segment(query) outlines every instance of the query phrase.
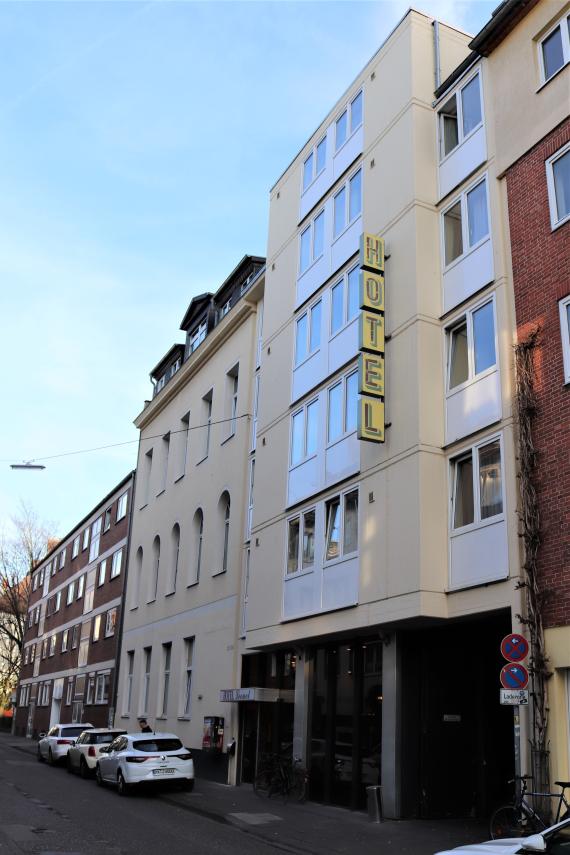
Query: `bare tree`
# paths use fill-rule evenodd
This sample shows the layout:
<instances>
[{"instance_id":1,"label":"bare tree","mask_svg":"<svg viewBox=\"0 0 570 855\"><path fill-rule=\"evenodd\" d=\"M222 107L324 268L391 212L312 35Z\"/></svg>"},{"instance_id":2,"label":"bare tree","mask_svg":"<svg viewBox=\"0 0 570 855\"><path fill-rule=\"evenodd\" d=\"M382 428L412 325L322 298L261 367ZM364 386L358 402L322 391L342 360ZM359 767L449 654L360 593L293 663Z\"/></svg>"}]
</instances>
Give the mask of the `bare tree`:
<instances>
[{"instance_id":1,"label":"bare tree","mask_svg":"<svg viewBox=\"0 0 570 855\"><path fill-rule=\"evenodd\" d=\"M4 533L0 534L0 706L8 706L10 696L17 684L21 662L21 655L26 624L27 605L30 591L31 571L56 542L50 538L48 525L40 521L35 511L22 502L18 515L12 518L12 532L9 536Z\"/></svg>"}]
</instances>

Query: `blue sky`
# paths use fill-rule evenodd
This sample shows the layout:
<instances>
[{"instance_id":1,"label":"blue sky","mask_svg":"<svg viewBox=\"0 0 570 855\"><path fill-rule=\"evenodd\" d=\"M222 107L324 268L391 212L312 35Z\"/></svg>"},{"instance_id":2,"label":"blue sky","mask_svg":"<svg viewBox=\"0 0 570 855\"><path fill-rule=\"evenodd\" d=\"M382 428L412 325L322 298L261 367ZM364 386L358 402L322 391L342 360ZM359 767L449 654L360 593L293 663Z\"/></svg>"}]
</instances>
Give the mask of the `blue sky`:
<instances>
[{"instance_id":1,"label":"blue sky","mask_svg":"<svg viewBox=\"0 0 570 855\"><path fill-rule=\"evenodd\" d=\"M148 372L175 340L183 340L178 326L192 295L216 288L245 253L265 255L269 188L409 6L407 2L168 2L21 2L0 2L0 344L4 376L0 464L0 526L6 526L23 499L62 536L136 464L136 445L48 460L44 472L11 471L8 463L137 439L133 422L150 390ZM499 1L422 0L418 8L474 34L482 27Z\"/></svg>"}]
</instances>

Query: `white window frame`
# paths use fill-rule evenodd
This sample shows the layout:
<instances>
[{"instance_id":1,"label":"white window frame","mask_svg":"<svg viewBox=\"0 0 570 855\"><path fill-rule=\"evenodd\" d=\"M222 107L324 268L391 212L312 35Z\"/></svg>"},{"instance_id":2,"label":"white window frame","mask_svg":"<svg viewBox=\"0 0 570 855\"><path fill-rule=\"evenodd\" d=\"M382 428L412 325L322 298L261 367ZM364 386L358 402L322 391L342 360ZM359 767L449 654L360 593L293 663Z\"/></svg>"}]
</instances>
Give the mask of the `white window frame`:
<instances>
[{"instance_id":1,"label":"white window frame","mask_svg":"<svg viewBox=\"0 0 570 855\"><path fill-rule=\"evenodd\" d=\"M189 352L193 353L205 339L207 334L207 321L205 320L197 326L194 330L190 337L189 348Z\"/></svg>"},{"instance_id":2,"label":"white window frame","mask_svg":"<svg viewBox=\"0 0 570 855\"><path fill-rule=\"evenodd\" d=\"M317 431L320 427L319 419L320 399L318 395L312 398L299 407L291 414L290 423L290 434L289 471L293 470L307 461L317 456L318 452L318 435L317 438L317 450L309 455L307 452L307 445L308 425L307 412L310 405L317 404ZM302 455L298 461L293 462L294 422L295 417L302 413L303 419L303 444Z\"/></svg>"},{"instance_id":3,"label":"white window frame","mask_svg":"<svg viewBox=\"0 0 570 855\"><path fill-rule=\"evenodd\" d=\"M101 619L102 617L100 613L94 617L93 621L92 640L93 643L98 642L100 638L101 628Z\"/></svg>"},{"instance_id":4,"label":"white window frame","mask_svg":"<svg viewBox=\"0 0 570 855\"><path fill-rule=\"evenodd\" d=\"M150 685L152 662L152 647L145 647L143 650L143 668L141 686L141 714L148 715L149 710L148 710L150 694Z\"/></svg>"},{"instance_id":5,"label":"white window frame","mask_svg":"<svg viewBox=\"0 0 570 855\"><path fill-rule=\"evenodd\" d=\"M489 191L489 185L488 172L479 176L449 203L445 207L441 212L440 218L442 268L445 273L461 262L469 255L475 251L487 241L491 239L492 230ZM485 181L486 189L487 216L488 232L473 245L469 245L469 230L467 200L468 194ZM445 260L445 224L444 217L457 203L461 202L462 253L447 264Z\"/></svg>"},{"instance_id":6,"label":"white window frame","mask_svg":"<svg viewBox=\"0 0 570 855\"><path fill-rule=\"evenodd\" d=\"M171 366L170 369L170 376L172 377L180 369L181 365L181 360L179 356Z\"/></svg>"},{"instance_id":7,"label":"white window frame","mask_svg":"<svg viewBox=\"0 0 570 855\"><path fill-rule=\"evenodd\" d=\"M322 329L323 309L322 297L320 296L301 314L295 318L295 341L294 368L298 367L320 350ZM314 310L320 304L321 320L319 331L319 344L311 351L311 330L312 314ZM307 321L306 338L306 354L302 359L298 359L297 346L298 337L297 332L300 321L306 317Z\"/></svg>"},{"instance_id":8,"label":"white window frame","mask_svg":"<svg viewBox=\"0 0 570 855\"><path fill-rule=\"evenodd\" d=\"M76 599L78 600L82 598L84 594L85 584L85 573L78 578L77 589Z\"/></svg>"},{"instance_id":9,"label":"white window frame","mask_svg":"<svg viewBox=\"0 0 570 855\"><path fill-rule=\"evenodd\" d=\"M131 711L134 667L135 650L127 651L127 667L125 691L125 696L123 708L123 715L129 715Z\"/></svg>"},{"instance_id":10,"label":"white window frame","mask_svg":"<svg viewBox=\"0 0 570 855\"><path fill-rule=\"evenodd\" d=\"M78 556L80 549L80 535L79 535L74 538L72 546L72 559L74 559Z\"/></svg>"},{"instance_id":11,"label":"white window frame","mask_svg":"<svg viewBox=\"0 0 570 855\"><path fill-rule=\"evenodd\" d=\"M326 235L325 230L326 222L325 209L323 206L301 230L299 234L298 253L298 278L306 274L317 261L323 257L326 245ZM323 219L323 251L319 255L315 255L315 231L314 227L315 223L322 215ZM310 245L309 260L306 267L302 269L302 236L310 230Z\"/></svg>"},{"instance_id":12,"label":"white window frame","mask_svg":"<svg viewBox=\"0 0 570 855\"><path fill-rule=\"evenodd\" d=\"M362 126L364 119L364 103L363 88L355 93L338 113L334 121L334 154L336 155L349 141L357 130ZM345 140L339 145L337 142L337 128L338 122L342 117L345 112L347 115L347 134ZM352 106L359 96L361 96L362 102L362 118L358 125L353 127L352 116Z\"/></svg>"},{"instance_id":13,"label":"white window frame","mask_svg":"<svg viewBox=\"0 0 570 855\"><path fill-rule=\"evenodd\" d=\"M570 19L570 15L566 9L562 16L556 20L546 33L541 37L537 44L539 59L540 78L541 86L544 85L558 75L562 69L566 67L570 61L570 39L568 19ZM563 65L547 78L544 63L543 44L554 32L560 26L563 55Z\"/></svg>"},{"instance_id":14,"label":"white window frame","mask_svg":"<svg viewBox=\"0 0 570 855\"><path fill-rule=\"evenodd\" d=\"M87 526L83 533L82 538L82 551L86 550L89 544L89 530L90 532L89 526Z\"/></svg>"},{"instance_id":15,"label":"white window frame","mask_svg":"<svg viewBox=\"0 0 570 855\"><path fill-rule=\"evenodd\" d=\"M358 485L352 485L341 492L336 492L326 497L323 501L324 527L323 558L323 566L330 566L356 557L359 553L360 531L360 490ZM351 552L345 553L344 548L345 518L345 496L355 492L357 493L358 501L358 542L357 549ZM327 551L327 504L335 499L339 499L340 505L339 553L338 557L327 559L326 555Z\"/></svg>"},{"instance_id":16,"label":"white window frame","mask_svg":"<svg viewBox=\"0 0 570 855\"><path fill-rule=\"evenodd\" d=\"M59 569L62 570L65 564L66 554L66 549L65 547L61 553L60 552L59 559Z\"/></svg>"},{"instance_id":17,"label":"white window frame","mask_svg":"<svg viewBox=\"0 0 570 855\"><path fill-rule=\"evenodd\" d=\"M261 375L258 370L254 378L253 410L251 437L251 444L250 451L254 452L256 449L257 432L258 420L259 402L260 388L260 379Z\"/></svg>"},{"instance_id":18,"label":"white window frame","mask_svg":"<svg viewBox=\"0 0 570 855\"><path fill-rule=\"evenodd\" d=\"M128 495L128 491L126 491L118 498L117 509L117 513L115 522L118 522L126 516L127 511Z\"/></svg>"},{"instance_id":19,"label":"white window frame","mask_svg":"<svg viewBox=\"0 0 570 855\"><path fill-rule=\"evenodd\" d=\"M119 576L121 572L122 560L122 554L123 550L120 549L113 553L110 575L109 579L113 579Z\"/></svg>"},{"instance_id":20,"label":"white window frame","mask_svg":"<svg viewBox=\"0 0 570 855\"><path fill-rule=\"evenodd\" d=\"M162 643L162 666L161 689L159 712L158 718L167 718L168 714L168 704L170 689L170 681L172 661L172 642Z\"/></svg>"},{"instance_id":21,"label":"white window frame","mask_svg":"<svg viewBox=\"0 0 570 855\"><path fill-rule=\"evenodd\" d=\"M332 198L332 210L331 214L332 220L332 242L333 244L340 239L353 224L362 216L363 200L363 189L364 191L362 163L346 178L342 186L339 187ZM361 185L360 208L359 212L350 220L350 183L360 171L361 177ZM344 189L345 195L345 199L344 224L340 231L335 236L335 200Z\"/></svg>"},{"instance_id":22,"label":"white window frame","mask_svg":"<svg viewBox=\"0 0 570 855\"><path fill-rule=\"evenodd\" d=\"M95 680L95 689L94 704L107 704L109 699L110 677L110 671L103 672L97 673Z\"/></svg>"},{"instance_id":23,"label":"white window frame","mask_svg":"<svg viewBox=\"0 0 570 855\"><path fill-rule=\"evenodd\" d=\"M326 169L327 151L326 153L327 141L327 134L325 132L304 159L301 171L301 195L305 193L312 185L315 181ZM325 155L323 167L317 171L317 150L323 143L325 147ZM312 155L313 160L311 170L311 178L307 184L304 183L305 175L305 165Z\"/></svg>"},{"instance_id":24,"label":"white window frame","mask_svg":"<svg viewBox=\"0 0 570 855\"><path fill-rule=\"evenodd\" d=\"M61 651L63 653L67 651L69 647L69 630L65 629L62 634Z\"/></svg>"},{"instance_id":25,"label":"white window frame","mask_svg":"<svg viewBox=\"0 0 570 855\"><path fill-rule=\"evenodd\" d=\"M354 433L356 433L357 425L351 430L347 430L346 422L347 400L347 382L350 377L358 374L358 368L353 368L328 385L326 389L326 448L329 448ZM343 429L340 435L331 440L329 437L329 419L330 391L341 383L342 385L342 425Z\"/></svg>"},{"instance_id":26,"label":"white window frame","mask_svg":"<svg viewBox=\"0 0 570 855\"><path fill-rule=\"evenodd\" d=\"M545 162L547 186L548 191L549 205L551 228L553 231L561 226L570 220L570 211L559 219L558 216L558 210L554 180L554 173L553 169L555 162L565 155L570 156L570 142L568 142L557 151L549 158Z\"/></svg>"},{"instance_id":27,"label":"white window frame","mask_svg":"<svg viewBox=\"0 0 570 855\"><path fill-rule=\"evenodd\" d=\"M570 384L570 321L568 317L568 308L570 305L570 294L559 301L559 310L561 330L561 334L563 358L564 380L565 384Z\"/></svg>"},{"instance_id":28,"label":"white window frame","mask_svg":"<svg viewBox=\"0 0 570 855\"><path fill-rule=\"evenodd\" d=\"M349 267L333 284L329 290L329 303L330 307L329 330L329 341L337 336L350 324L354 322L358 319L359 311L358 309L354 317L348 319L348 292L349 294L348 283L349 275L359 269L358 264ZM343 307L342 322L339 328L334 331L332 330L333 314L333 290L342 283L343 292Z\"/></svg>"},{"instance_id":29,"label":"white window frame","mask_svg":"<svg viewBox=\"0 0 570 855\"><path fill-rule=\"evenodd\" d=\"M503 435L499 433L486 437L474 445L468 446L454 454L449 461L450 509L448 528L450 538L460 536L468 532L477 530L504 520L506 515L505 467ZM479 473L479 450L499 440L501 475L502 499L502 513L481 520L480 482ZM456 464L461 460L465 459L470 453L472 458L473 486L474 522L454 529L457 471Z\"/></svg>"},{"instance_id":30,"label":"white window frame","mask_svg":"<svg viewBox=\"0 0 570 855\"><path fill-rule=\"evenodd\" d=\"M60 611L59 610L61 606L61 590L60 590L56 592L54 600L54 613L58 611Z\"/></svg>"},{"instance_id":31,"label":"white window frame","mask_svg":"<svg viewBox=\"0 0 570 855\"><path fill-rule=\"evenodd\" d=\"M316 538L317 522L317 506L313 505L302 509L298 512L287 517L286 522L285 564L284 577L288 579L314 572L316 563L316 552L317 542ZM303 547L305 516L313 511L315 517L315 551L313 564L303 567ZM297 553L297 566L296 570L289 570L288 562L289 558L289 528L291 523L297 520L299 521L299 541Z\"/></svg>"},{"instance_id":32,"label":"white window frame","mask_svg":"<svg viewBox=\"0 0 570 855\"><path fill-rule=\"evenodd\" d=\"M68 586L67 589L66 601L66 605L71 605L74 599L75 593L75 581L71 581Z\"/></svg>"},{"instance_id":33,"label":"white window frame","mask_svg":"<svg viewBox=\"0 0 570 855\"><path fill-rule=\"evenodd\" d=\"M106 612L105 621L104 637L107 638L111 637L115 635L117 620L117 607L113 607Z\"/></svg>"},{"instance_id":34,"label":"white window frame","mask_svg":"<svg viewBox=\"0 0 570 855\"><path fill-rule=\"evenodd\" d=\"M193 666L193 661L195 653L195 637L189 637L184 639L185 649L185 659L183 687L184 693L182 697L181 712L181 718L186 719L191 719L192 707L192 688Z\"/></svg>"},{"instance_id":35,"label":"white window frame","mask_svg":"<svg viewBox=\"0 0 570 855\"><path fill-rule=\"evenodd\" d=\"M499 368L498 340L497 327L496 305L495 296L493 295L480 301L459 315L445 328L446 340L446 397L451 397L487 375L496 372ZM495 363L477 374L475 372L475 357L474 338L473 317L477 311L492 303L494 334ZM453 387L450 386L451 372L452 344L454 331L464 323L467 327L468 367L468 378L464 382Z\"/></svg>"},{"instance_id":36,"label":"white window frame","mask_svg":"<svg viewBox=\"0 0 570 855\"><path fill-rule=\"evenodd\" d=\"M476 133L485 123L482 74L480 67L474 72L454 91L450 92L445 96L444 102L438 110L438 140L439 162L441 164L454 154L462 145L467 140ZM475 126L466 134L463 133L463 102L461 92L478 76L479 78L479 87L481 118L480 122ZM446 105L454 96L456 100L458 140L457 145L446 154L443 153L444 139L444 132L443 109Z\"/></svg>"},{"instance_id":37,"label":"white window frame","mask_svg":"<svg viewBox=\"0 0 570 855\"><path fill-rule=\"evenodd\" d=\"M106 575L106 571L107 559L105 559L100 562L98 569L97 580L97 587L101 587L105 583Z\"/></svg>"},{"instance_id":38,"label":"white window frame","mask_svg":"<svg viewBox=\"0 0 570 855\"><path fill-rule=\"evenodd\" d=\"M164 374L156 381L154 395L158 394L164 387L166 383L166 375Z\"/></svg>"},{"instance_id":39,"label":"white window frame","mask_svg":"<svg viewBox=\"0 0 570 855\"><path fill-rule=\"evenodd\" d=\"M103 521L103 517L99 516L94 522L91 527L91 533L89 555L89 563L90 563L98 558L100 547L100 540Z\"/></svg>"},{"instance_id":40,"label":"white window frame","mask_svg":"<svg viewBox=\"0 0 570 855\"><path fill-rule=\"evenodd\" d=\"M50 636L49 642L49 646L48 655L50 657L54 656L56 650L57 640L57 633L54 633L54 634Z\"/></svg>"},{"instance_id":41,"label":"white window frame","mask_svg":"<svg viewBox=\"0 0 570 855\"><path fill-rule=\"evenodd\" d=\"M249 473L248 496L248 507L246 531L246 541L249 541L251 536L252 523L254 504L255 471L255 456L249 460Z\"/></svg>"}]
</instances>

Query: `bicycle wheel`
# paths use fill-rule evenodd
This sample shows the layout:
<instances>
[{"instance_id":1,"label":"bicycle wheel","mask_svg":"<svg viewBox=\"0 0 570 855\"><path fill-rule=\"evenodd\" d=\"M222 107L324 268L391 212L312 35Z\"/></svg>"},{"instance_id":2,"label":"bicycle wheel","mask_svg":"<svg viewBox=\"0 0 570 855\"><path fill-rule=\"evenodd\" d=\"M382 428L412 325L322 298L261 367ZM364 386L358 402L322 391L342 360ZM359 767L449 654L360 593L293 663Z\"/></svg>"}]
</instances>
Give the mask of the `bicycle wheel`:
<instances>
[{"instance_id":1,"label":"bicycle wheel","mask_svg":"<svg viewBox=\"0 0 570 855\"><path fill-rule=\"evenodd\" d=\"M523 821L522 814L512 805L506 805L497 809L493 814L490 821L490 834L492 839L497 839L515 837L521 837L529 833L526 825Z\"/></svg>"},{"instance_id":2,"label":"bicycle wheel","mask_svg":"<svg viewBox=\"0 0 570 855\"><path fill-rule=\"evenodd\" d=\"M302 769L294 769L288 793L290 798L300 803L304 802L306 797L306 783L307 779L306 772Z\"/></svg>"}]
</instances>

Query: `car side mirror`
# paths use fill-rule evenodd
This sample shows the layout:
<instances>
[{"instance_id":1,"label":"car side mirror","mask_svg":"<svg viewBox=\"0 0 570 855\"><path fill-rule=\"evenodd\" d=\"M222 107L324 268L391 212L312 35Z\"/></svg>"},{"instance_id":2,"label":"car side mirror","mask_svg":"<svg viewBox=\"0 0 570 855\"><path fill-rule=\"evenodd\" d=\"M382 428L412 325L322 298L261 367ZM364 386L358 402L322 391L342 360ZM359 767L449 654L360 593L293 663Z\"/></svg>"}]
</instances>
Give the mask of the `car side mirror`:
<instances>
[{"instance_id":1,"label":"car side mirror","mask_svg":"<svg viewBox=\"0 0 570 855\"><path fill-rule=\"evenodd\" d=\"M100 754L108 754L109 752L109 746L104 746L100 748Z\"/></svg>"},{"instance_id":2,"label":"car side mirror","mask_svg":"<svg viewBox=\"0 0 570 855\"><path fill-rule=\"evenodd\" d=\"M535 834L523 841L521 847L522 851L527 852L547 852L547 844L542 834Z\"/></svg>"}]
</instances>

